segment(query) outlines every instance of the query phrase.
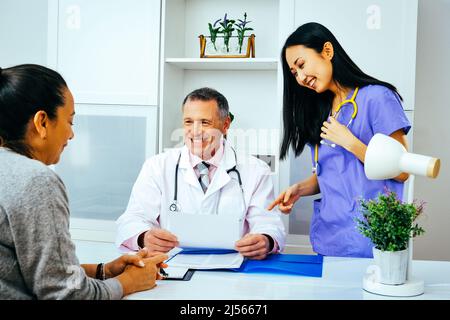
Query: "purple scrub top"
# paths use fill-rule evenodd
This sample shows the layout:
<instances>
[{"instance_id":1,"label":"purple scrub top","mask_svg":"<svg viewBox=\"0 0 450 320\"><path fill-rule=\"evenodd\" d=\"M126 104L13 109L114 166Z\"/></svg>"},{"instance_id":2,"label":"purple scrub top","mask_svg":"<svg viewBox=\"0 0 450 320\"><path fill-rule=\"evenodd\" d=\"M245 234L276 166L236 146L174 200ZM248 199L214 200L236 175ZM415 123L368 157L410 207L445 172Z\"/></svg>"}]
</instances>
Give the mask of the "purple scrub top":
<instances>
[{"instance_id":1,"label":"purple scrub top","mask_svg":"<svg viewBox=\"0 0 450 320\"><path fill-rule=\"evenodd\" d=\"M318 160L320 167L320 173L318 180L322 198L314 201L314 212L312 218L310 232L310 238L314 251L322 255L331 256L372 257L372 242L359 233L355 219L362 216L359 209L359 199L375 199L379 193L383 193L386 188L397 193L398 197L402 199L403 189L403 184L394 180L369 180L365 175L363 163L354 155L338 145L334 148L328 145L319 145ZM374 134L379 133L389 135L402 128L406 135L411 127L401 104L399 97L387 87L379 85L369 85L359 89L355 100L358 107L358 113L349 128L357 138L367 145ZM344 105L338 115L337 120L342 124L347 125L353 112L352 103ZM314 163L314 145L310 146ZM353 89L346 98L350 99L353 93Z\"/></svg>"}]
</instances>

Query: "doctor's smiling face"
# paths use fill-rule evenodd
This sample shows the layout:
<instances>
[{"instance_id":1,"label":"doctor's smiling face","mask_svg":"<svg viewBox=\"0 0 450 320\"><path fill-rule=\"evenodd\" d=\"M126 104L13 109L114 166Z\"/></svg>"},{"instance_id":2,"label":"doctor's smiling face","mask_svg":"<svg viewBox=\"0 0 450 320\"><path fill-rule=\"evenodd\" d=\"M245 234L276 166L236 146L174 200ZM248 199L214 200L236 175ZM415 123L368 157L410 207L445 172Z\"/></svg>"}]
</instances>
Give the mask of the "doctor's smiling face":
<instances>
[{"instance_id":1,"label":"doctor's smiling face","mask_svg":"<svg viewBox=\"0 0 450 320\"><path fill-rule=\"evenodd\" d=\"M298 84L319 93L334 89L333 72L333 67L331 62L334 53L332 44L330 42L326 42L323 47L323 51L319 53L315 50L302 45L295 45L286 48L286 53L285 58L292 74L295 78Z\"/></svg>"},{"instance_id":2,"label":"doctor's smiling face","mask_svg":"<svg viewBox=\"0 0 450 320\"><path fill-rule=\"evenodd\" d=\"M214 155L220 146L221 137L226 134L230 124L230 116L222 117L220 112L217 101L213 99L204 101L199 99L188 99L185 103L183 109L183 122L185 143L191 152L193 154L204 160L207 160L214 156Z\"/></svg>"}]
</instances>

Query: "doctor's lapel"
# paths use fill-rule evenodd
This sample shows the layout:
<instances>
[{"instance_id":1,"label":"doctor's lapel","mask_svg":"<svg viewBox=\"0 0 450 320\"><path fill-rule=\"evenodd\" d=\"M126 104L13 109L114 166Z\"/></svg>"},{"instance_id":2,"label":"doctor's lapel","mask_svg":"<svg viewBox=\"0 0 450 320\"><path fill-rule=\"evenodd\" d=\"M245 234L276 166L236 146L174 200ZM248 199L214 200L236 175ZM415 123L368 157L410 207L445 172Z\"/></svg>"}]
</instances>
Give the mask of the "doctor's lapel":
<instances>
[{"instance_id":1,"label":"doctor's lapel","mask_svg":"<svg viewBox=\"0 0 450 320\"><path fill-rule=\"evenodd\" d=\"M218 167L210 184L205 195L208 196L220 190L224 186L230 182L231 178L227 171L232 168L236 165L236 163L233 150L226 144L225 145L224 154L219 167Z\"/></svg>"},{"instance_id":2,"label":"doctor's lapel","mask_svg":"<svg viewBox=\"0 0 450 320\"><path fill-rule=\"evenodd\" d=\"M226 173L226 169L221 165L217 169L211 182L206 192L205 196L208 196L218 191L224 186L231 180L230 176Z\"/></svg>"},{"instance_id":3,"label":"doctor's lapel","mask_svg":"<svg viewBox=\"0 0 450 320\"><path fill-rule=\"evenodd\" d=\"M191 165L189 157L189 150L185 145L182 149L179 168L180 168L183 176L184 181L189 184L202 191L201 187L198 180L197 176L194 171L194 170Z\"/></svg>"}]
</instances>

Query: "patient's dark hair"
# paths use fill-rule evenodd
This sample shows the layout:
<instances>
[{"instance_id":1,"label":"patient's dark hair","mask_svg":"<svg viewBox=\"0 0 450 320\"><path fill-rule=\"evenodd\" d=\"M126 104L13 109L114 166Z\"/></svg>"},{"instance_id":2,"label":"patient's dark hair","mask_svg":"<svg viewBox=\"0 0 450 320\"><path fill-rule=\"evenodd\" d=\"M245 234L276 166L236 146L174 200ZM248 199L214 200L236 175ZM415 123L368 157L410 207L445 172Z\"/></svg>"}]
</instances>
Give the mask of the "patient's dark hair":
<instances>
[{"instance_id":1,"label":"patient's dark hair","mask_svg":"<svg viewBox=\"0 0 450 320\"><path fill-rule=\"evenodd\" d=\"M4 69L0 69L0 146L8 148L13 151L31 158L31 150L25 141L25 137L28 123L38 111L45 111L50 119L56 119L57 108L64 105L64 90L67 86L66 82L59 73L43 66L31 64L24 64Z\"/></svg>"}]
</instances>

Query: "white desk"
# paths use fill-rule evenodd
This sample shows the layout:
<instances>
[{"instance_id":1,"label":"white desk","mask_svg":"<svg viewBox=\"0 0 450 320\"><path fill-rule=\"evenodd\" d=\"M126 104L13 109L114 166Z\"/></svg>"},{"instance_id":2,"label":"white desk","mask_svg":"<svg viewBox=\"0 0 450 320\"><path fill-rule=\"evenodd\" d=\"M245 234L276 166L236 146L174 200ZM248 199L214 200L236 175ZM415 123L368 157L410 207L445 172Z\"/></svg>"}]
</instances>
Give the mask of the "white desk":
<instances>
[{"instance_id":1,"label":"white desk","mask_svg":"<svg viewBox=\"0 0 450 320\"><path fill-rule=\"evenodd\" d=\"M406 298L396 298L379 296L367 292L362 289L363 276L368 266L374 263L372 259L344 258L324 257L323 276L319 278L284 275L258 274L247 274L231 272L205 271L196 271L190 281L158 281L157 287L151 290L137 293L125 297L126 299L175 300L258 300L345 299L355 300L370 299L440 299L450 300L450 262L428 261L413 261L413 276L425 281L425 294L416 297ZM78 256L81 263L96 263L110 261L116 258L120 255L112 243L107 243L83 241L75 241Z\"/></svg>"},{"instance_id":2,"label":"white desk","mask_svg":"<svg viewBox=\"0 0 450 320\"><path fill-rule=\"evenodd\" d=\"M174 300L292 300L348 299L352 300L371 299L423 299L450 300L450 262L426 261L413 261L413 276L425 281L425 294L416 297L406 298L396 298L379 296L367 292L362 289L362 280L368 266L373 264L373 259L342 258L330 257L324 257L323 276L319 278L284 275L262 274L247 274L231 272L213 271L196 271L190 281L159 280L154 289L129 295L125 299Z\"/></svg>"}]
</instances>

